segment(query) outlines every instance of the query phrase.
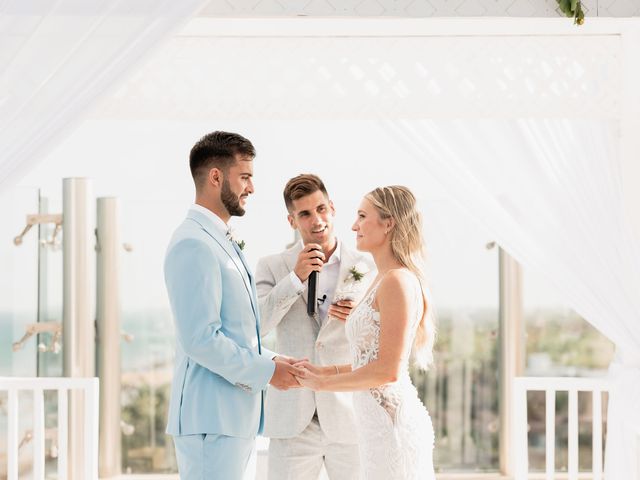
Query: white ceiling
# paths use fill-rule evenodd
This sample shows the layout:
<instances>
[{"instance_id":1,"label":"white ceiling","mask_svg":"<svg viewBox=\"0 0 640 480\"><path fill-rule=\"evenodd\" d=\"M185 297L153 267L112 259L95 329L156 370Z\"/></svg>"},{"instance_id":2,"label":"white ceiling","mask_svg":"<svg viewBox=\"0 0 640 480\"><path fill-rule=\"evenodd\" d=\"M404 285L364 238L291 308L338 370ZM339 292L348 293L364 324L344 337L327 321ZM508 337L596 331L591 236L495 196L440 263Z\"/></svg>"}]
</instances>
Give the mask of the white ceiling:
<instances>
[{"instance_id":1,"label":"white ceiling","mask_svg":"<svg viewBox=\"0 0 640 480\"><path fill-rule=\"evenodd\" d=\"M579 29L564 19L394 19L381 20L335 19L200 19L193 27L172 38L114 92L103 100L93 114L94 118L123 118L191 120L226 119L335 119L409 117L581 116L618 117L620 106L618 95L621 75L620 37L604 26L596 31L598 24L627 21L599 19ZM334 35L322 35L323 29L335 31ZM413 36L412 30L427 33ZM447 35L438 34L439 29L447 31Z\"/></svg>"},{"instance_id":2,"label":"white ceiling","mask_svg":"<svg viewBox=\"0 0 640 480\"><path fill-rule=\"evenodd\" d=\"M298 16L319 17L496 17L554 17L559 15L556 0L211 0L199 15L213 17L294 17ZM587 17L625 17L640 16L640 0L581 0Z\"/></svg>"}]
</instances>

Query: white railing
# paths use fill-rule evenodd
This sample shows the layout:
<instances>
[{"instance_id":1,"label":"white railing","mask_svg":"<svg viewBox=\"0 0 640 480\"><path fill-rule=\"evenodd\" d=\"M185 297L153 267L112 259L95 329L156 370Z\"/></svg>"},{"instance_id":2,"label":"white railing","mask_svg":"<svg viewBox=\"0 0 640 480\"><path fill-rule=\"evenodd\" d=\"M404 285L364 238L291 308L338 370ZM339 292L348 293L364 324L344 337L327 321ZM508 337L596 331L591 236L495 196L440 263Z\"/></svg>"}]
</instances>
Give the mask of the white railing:
<instances>
[{"instance_id":1,"label":"white railing","mask_svg":"<svg viewBox=\"0 0 640 480\"><path fill-rule=\"evenodd\" d=\"M0 377L0 391L7 391L7 480L15 480L19 478L18 450L19 446L18 426L19 416L19 391L31 391L33 396L33 470L31 479L40 480L45 479L45 424L44 391L49 390L57 391L57 445L58 453L57 462L58 480L67 479L69 462L68 455L68 411L70 391L82 391L84 399L84 449L82 472L74 472L74 478L80 478L89 480L98 478L98 421L99 383L97 378L34 378Z\"/></svg>"},{"instance_id":2,"label":"white railing","mask_svg":"<svg viewBox=\"0 0 640 480\"><path fill-rule=\"evenodd\" d=\"M595 480L603 480L603 469L602 392L608 392L608 381L602 378L534 377L515 377L513 399L512 443L511 450L514 460L514 480L525 480L530 478L528 456L528 426L527 393L531 391L545 391L545 471L544 480L552 480L558 477L555 466L555 449L556 439L555 435L556 417L556 392L568 392L568 457L567 472L561 475L570 480L577 480L585 472L579 472L578 461L578 440L579 436L578 411L578 392L590 392L592 396L592 471L588 473L588 478Z\"/></svg>"}]
</instances>

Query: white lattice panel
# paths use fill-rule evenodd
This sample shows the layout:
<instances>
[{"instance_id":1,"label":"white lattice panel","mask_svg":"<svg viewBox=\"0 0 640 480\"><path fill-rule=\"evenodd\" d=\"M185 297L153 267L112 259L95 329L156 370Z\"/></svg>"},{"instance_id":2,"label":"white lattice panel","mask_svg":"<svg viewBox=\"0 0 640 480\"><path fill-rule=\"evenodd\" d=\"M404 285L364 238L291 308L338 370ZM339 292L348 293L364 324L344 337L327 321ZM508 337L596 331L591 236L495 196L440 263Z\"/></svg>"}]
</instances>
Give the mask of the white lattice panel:
<instances>
[{"instance_id":1,"label":"white lattice panel","mask_svg":"<svg viewBox=\"0 0 640 480\"><path fill-rule=\"evenodd\" d=\"M482 17L486 16L503 17L558 17L556 0L213 0L201 11L200 16L228 17L289 17L298 16L321 17L376 17ZM640 16L640 0L583 0L586 16L623 17Z\"/></svg>"},{"instance_id":2,"label":"white lattice panel","mask_svg":"<svg viewBox=\"0 0 640 480\"><path fill-rule=\"evenodd\" d=\"M476 36L472 37L302 38L216 38L176 37L149 63L103 104L96 116L109 117L142 117L196 119L227 118L324 118L423 117L584 116L619 117L621 68L619 59L620 37L616 35L580 36L559 36Z\"/></svg>"}]
</instances>

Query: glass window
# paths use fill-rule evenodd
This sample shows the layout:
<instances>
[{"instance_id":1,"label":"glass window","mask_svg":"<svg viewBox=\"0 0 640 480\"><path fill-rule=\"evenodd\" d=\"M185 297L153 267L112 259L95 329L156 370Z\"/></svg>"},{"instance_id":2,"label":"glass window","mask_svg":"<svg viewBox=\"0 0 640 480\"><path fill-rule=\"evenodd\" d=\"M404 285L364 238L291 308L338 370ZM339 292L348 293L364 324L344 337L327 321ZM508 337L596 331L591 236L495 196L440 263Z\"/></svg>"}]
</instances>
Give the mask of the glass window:
<instances>
[{"instance_id":1,"label":"glass window","mask_svg":"<svg viewBox=\"0 0 640 480\"><path fill-rule=\"evenodd\" d=\"M431 415L436 437L434 463L439 471L496 471L499 466L498 360L499 296L498 248L488 249L486 237L471 222L468 218L447 202L430 200L427 208L429 224L425 226L431 269L433 299L436 309L438 331L435 355L435 365L428 373L414 372L413 377L422 399Z\"/></svg>"},{"instance_id":2,"label":"glass window","mask_svg":"<svg viewBox=\"0 0 640 480\"><path fill-rule=\"evenodd\" d=\"M33 188L16 188L0 194L0 264L2 268L0 272L0 376L14 376L27 377L36 376L37 335L25 336L30 326L38 322L38 227L34 226L23 238L20 245L14 244L14 238L20 234L26 225L26 215L38 213L38 190ZM32 468L33 446L30 440L33 427L32 409L32 396L23 391L18 395L19 407L18 437L20 443L19 452L19 468L21 476L30 474ZM0 472L5 472L7 467L7 395L0 391Z\"/></svg>"},{"instance_id":3,"label":"glass window","mask_svg":"<svg viewBox=\"0 0 640 480\"><path fill-rule=\"evenodd\" d=\"M613 357L614 344L565 304L551 285L539 276L527 271L523 276L524 310L526 337L526 376L542 376L601 377L606 375L606 370ZM545 392L530 392L528 396L529 458L531 471L545 471ZM578 397L579 421L579 469L591 469L592 449L592 395L582 391ZM567 471L568 451L568 392L558 392L556 396L556 468L558 472Z\"/></svg>"}]
</instances>

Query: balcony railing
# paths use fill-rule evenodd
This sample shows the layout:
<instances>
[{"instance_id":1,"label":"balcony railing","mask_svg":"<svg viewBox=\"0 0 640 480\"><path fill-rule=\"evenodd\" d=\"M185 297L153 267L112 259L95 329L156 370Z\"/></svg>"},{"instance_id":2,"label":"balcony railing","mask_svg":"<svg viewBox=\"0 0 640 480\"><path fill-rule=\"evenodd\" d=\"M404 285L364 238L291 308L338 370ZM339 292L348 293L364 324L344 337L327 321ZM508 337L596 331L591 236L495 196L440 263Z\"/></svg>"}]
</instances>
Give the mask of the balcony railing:
<instances>
[{"instance_id":1,"label":"balcony railing","mask_svg":"<svg viewBox=\"0 0 640 480\"><path fill-rule=\"evenodd\" d=\"M89 480L98 478L98 418L99 384L97 378L34 378L0 377L0 391L7 391L7 480L17 480L19 476L18 450L20 445L18 432L19 418L19 391L31 392L33 400L33 430L31 438L33 445L33 472L31 477L35 480L45 480L45 412L44 391L57 391L57 479L69 479L68 434L68 413L70 392L81 392L84 399L84 450L82 458L82 474L76 477Z\"/></svg>"},{"instance_id":2,"label":"balcony railing","mask_svg":"<svg viewBox=\"0 0 640 480\"><path fill-rule=\"evenodd\" d=\"M514 459L515 473L514 480L525 480L531 478L529 467L527 393L533 391L545 391L545 479L550 480L561 477L576 480L588 473L588 478L595 480L603 480L603 433L602 422L603 392L608 392L608 383L606 379L600 378L531 377L517 377L514 382L513 399L513 429L511 451ZM591 394L592 406L592 472L579 472L579 451L578 392L587 392ZM566 473L556 472L556 392L568 392L568 460Z\"/></svg>"},{"instance_id":3,"label":"balcony railing","mask_svg":"<svg viewBox=\"0 0 640 480\"><path fill-rule=\"evenodd\" d=\"M527 480L535 475L538 479L541 474L532 474L529 469L529 447L527 397L529 392L540 391L545 392L545 479L564 478L575 480L586 475L594 480L602 480L603 448L603 393L608 391L608 382L603 378L516 377L514 384L514 397L513 428L511 452L514 460L515 472L514 480ZM94 378L30 378L0 377L0 391L7 391L7 480L19 479L18 464L19 438L18 434L19 416L19 392L31 392L33 400L33 480L45 479L45 415L44 392L52 390L57 392L57 461L58 479L68 478L70 460L68 456L68 412L70 391L81 391L84 398L84 447L81 479L98 479L98 380ZM579 438L578 409L578 392L590 393L592 414L592 472L579 472L578 463ZM568 467L566 473L556 471L556 392L568 392Z\"/></svg>"}]
</instances>

